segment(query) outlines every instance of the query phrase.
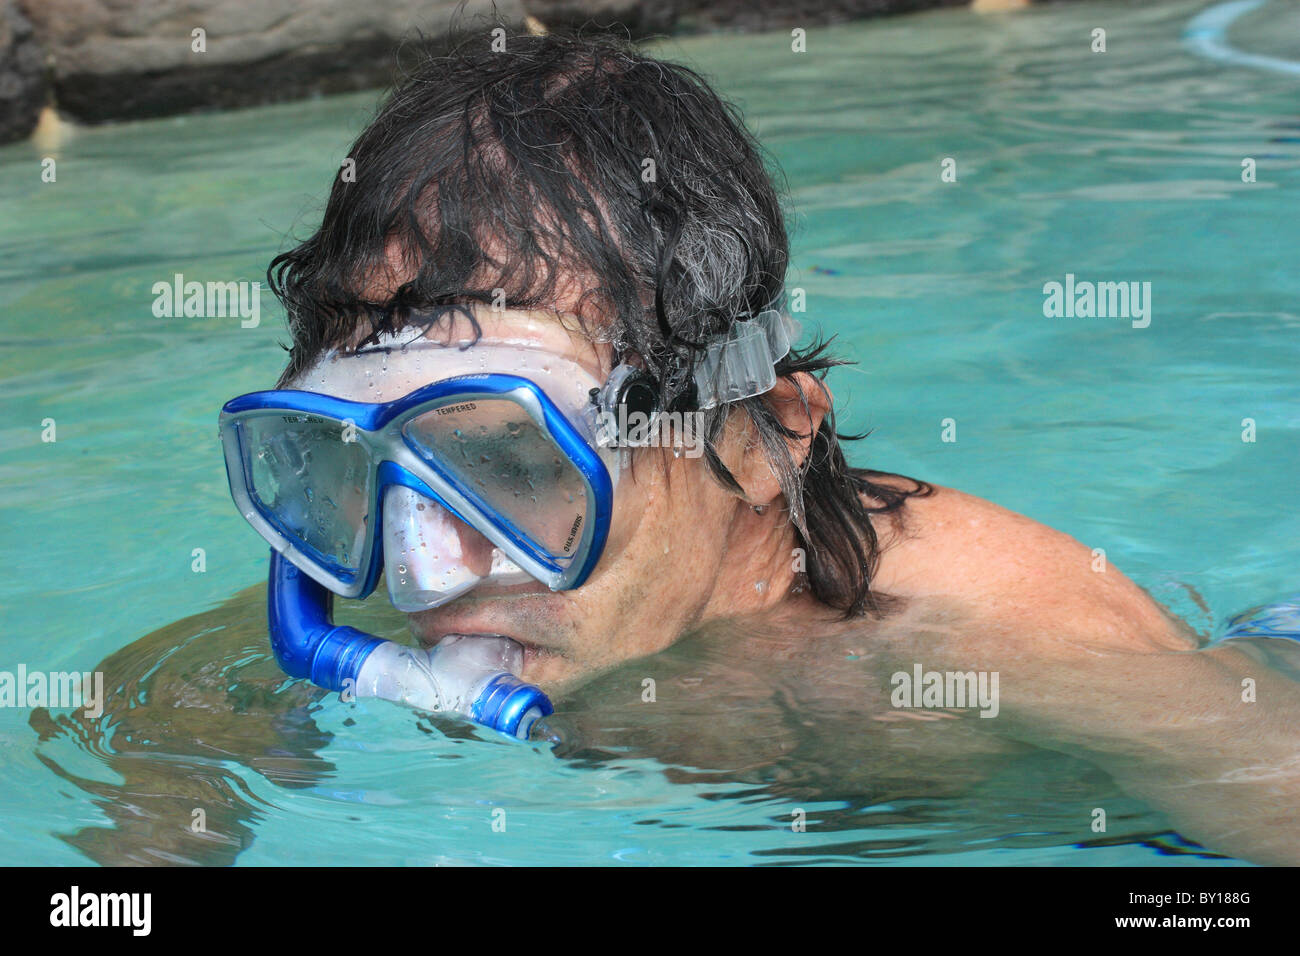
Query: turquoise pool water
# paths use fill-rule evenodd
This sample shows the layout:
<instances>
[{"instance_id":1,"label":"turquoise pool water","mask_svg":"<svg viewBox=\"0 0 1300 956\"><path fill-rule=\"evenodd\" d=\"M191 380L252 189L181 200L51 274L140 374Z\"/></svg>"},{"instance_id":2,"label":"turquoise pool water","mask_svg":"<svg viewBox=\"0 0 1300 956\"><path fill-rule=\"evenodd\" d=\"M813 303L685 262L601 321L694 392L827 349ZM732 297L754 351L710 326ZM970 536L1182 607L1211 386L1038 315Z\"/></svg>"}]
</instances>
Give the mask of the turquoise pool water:
<instances>
[{"instance_id":1,"label":"turquoise pool water","mask_svg":"<svg viewBox=\"0 0 1300 956\"><path fill-rule=\"evenodd\" d=\"M1069 822L1104 783L1082 764L1051 754L1023 754L1011 771L962 796L843 784L824 742L768 777L683 764L617 737L617 677L571 705L597 731L560 758L373 703L348 708L281 681L266 660L259 594L266 549L234 512L226 491L214 420L225 398L272 383L282 363L280 317L268 292L258 328L229 319L155 318L152 286L172 278L259 280L270 257L318 215L327 183L377 99L371 93L256 110L80 130L59 148L0 148L0 537L10 569L0 586L5 639L0 669L91 670L115 653L105 672L124 704L96 723L17 708L0 709L0 862L168 861L274 863L1001 863L1098 865L1225 863L1188 845L1156 814L1117 794L1109 834L1093 840ZM1202 4L1073 4L998 18L956 11L809 31L809 54L792 56L786 33L685 38L663 46L713 75L787 171L795 204L793 285L808 290L809 320L839 334L840 349L862 364L831 377L847 427L872 427L870 462L982 495L1106 549L1109 559L1208 635L1231 613L1296 591L1300 559L1300 280L1295 249L1300 233L1300 78L1209 61L1186 50L1180 33ZM1151 282L1152 324L1140 330L1123 320L1043 317L1043 284L1065 278ZM1239 20L1229 35L1235 46L1300 60L1296 9L1273 2ZM703 651L670 651L661 666L685 682L708 662ZM791 807L808 811L808 833L791 833ZM371 627L392 632L400 623L370 607ZM1108 30L1107 53L1089 50L1094 26ZM57 160L57 182L41 183L41 159ZM957 183L940 182L940 162L956 159ZM1257 160L1257 183L1241 182L1244 157ZM939 441L945 418L957 421L958 442ZM490 827L495 807L508 811L506 833ZM1257 441L1241 441L1244 418L1256 421ZM45 419L55 420L57 442L40 440ZM210 833L193 837L199 808Z\"/></svg>"}]
</instances>

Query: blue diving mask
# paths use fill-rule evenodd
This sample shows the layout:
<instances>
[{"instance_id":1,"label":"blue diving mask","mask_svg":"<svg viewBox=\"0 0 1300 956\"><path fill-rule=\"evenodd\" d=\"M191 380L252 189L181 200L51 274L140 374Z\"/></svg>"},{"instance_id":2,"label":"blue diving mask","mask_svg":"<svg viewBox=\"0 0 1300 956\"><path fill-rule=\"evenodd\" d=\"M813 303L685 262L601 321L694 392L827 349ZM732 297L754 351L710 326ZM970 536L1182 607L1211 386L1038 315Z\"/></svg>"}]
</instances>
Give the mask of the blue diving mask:
<instances>
[{"instance_id":1,"label":"blue diving mask","mask_svg":"<svg viewBox=\"0 0 1300 956\"><path fill-rule=\"evenodd\" d=\"M530 341L437 342L410 328L355 353L329 352L285 389L250 393L229 401L220 415L220 429L232 497L247 521L273 548L270 608L273 647L285 671L331 689L392 698L435 709L430 700L486 723L484 707L467 698L454 705L384 674L376 677L377 662L399 652L402 672L422 685L425 661L415 649L373 651L388 642L330 624L330 594L361 600L373 593L384 570L391 602L408 614L442 605L486 581L505 585L536 579L555 591L580 587L599 559L608 535L617 480L628 453L618 440L616 406L637 388L637 372L623 364L602 383L588 367ZM707 350L695 377L697 403L702 409L767 391L775 381L773 369L799 331L796 322L776 310L767 310ZM493 693L517 699L503 711L506 732L523 736L517 718L550 712L544 694L519 682L507 653Z\"/></svg>"},{"instance_id":2,"label":"blue diving mask","mask_svg":"<svg viewBox=\"0 0 1300 956\"><path fill-rule=\"evenodd\" d=\"M418 339L400 345L387 341L359 355L330 355L298 380L321 388L321 392L292 389L252 393L227 402L220 420L232 495L247 520L280 554L335 594L360 600L372 594L386 565L390 599L404 613L438 607L487 579L507 583L533 578L558 591L580 586L598 558L608 532L621 452L596 445L596 411L589 394L600 383L578 364L541 349L481 343L465 349Z\"/></svg>"}]
</instances>

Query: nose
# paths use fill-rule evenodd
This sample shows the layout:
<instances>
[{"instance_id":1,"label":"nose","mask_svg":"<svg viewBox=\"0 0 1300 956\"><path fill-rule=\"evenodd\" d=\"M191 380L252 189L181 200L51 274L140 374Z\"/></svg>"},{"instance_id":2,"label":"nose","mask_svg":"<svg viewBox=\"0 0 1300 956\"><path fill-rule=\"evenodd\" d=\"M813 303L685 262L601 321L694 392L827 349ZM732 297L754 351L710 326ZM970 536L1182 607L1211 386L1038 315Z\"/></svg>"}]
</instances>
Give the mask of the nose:
<instances>
[{"instance_id":1,"label":"nose","mask_svg":"<svg viewBox=\"0 0 1300 956\"><path fill-rule=\"evenodd\" d=\"M440 606L469 591L492 571L494 545L479 533L462 522L438 503L409 488L395 485L386 489L383 508L383 542L385 573L390 600L398 610L409 613Z\"/></svg>"}]
</instances>

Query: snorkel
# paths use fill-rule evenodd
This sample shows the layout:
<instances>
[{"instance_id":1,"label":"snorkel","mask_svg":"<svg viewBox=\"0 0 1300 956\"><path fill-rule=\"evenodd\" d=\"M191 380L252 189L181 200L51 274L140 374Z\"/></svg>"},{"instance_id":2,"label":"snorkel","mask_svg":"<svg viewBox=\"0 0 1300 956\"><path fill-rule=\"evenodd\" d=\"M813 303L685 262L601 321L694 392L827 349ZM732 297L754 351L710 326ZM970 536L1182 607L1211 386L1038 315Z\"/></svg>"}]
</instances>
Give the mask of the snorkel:
<instances>
[{"instance_id":1,"label":"snorkel","mask_svg":"<svg viewBox=\"0 0 1300 956\"><path fill-rule=\"evenodd\" d=\"M401 645L332 621L332 593L272 550L268 587L268 612L271 647L278 664L289 677L308 680L326 690L362 697L378 697L434 712L451 712L510 736L526 739L537 719L553 712L552 704L540 689L519 679L508 665L518 667L520 654L511 652L508 639L446 637L431 650Z\"/></svg>"}]
</instances>

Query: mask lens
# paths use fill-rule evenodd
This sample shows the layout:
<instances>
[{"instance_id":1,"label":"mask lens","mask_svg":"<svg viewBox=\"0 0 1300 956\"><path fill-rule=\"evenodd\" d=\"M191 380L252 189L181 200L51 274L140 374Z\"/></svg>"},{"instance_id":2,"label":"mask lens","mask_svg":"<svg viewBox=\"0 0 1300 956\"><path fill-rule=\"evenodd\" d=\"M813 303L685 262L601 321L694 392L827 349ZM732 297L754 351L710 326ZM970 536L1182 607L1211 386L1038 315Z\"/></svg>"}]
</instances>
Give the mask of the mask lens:
<instances>
[{"instance_id":1,"label":"mask lens","mask_svg":"<svg viewBox=\"0 0 1300 956\"><path fill-rule=\"evenodd\" d=\"M280 413L246 420L239 425L250 478L252 496L281 527L282 531L335 565L340 570L358 573L367 534L373 475L367 450L358 441L343 441L343 424L302 414Z\"/></svg>"},{"instance_id":2,"label":"mask lens","mask_svg":"<svg viewBox=\"0 0 1300 956\"><path fill-rule=\"evenodd\" d=\"M587 508L586 486L581 473L521 405L507 399L487 398L453 404L424 413L405 424L404 434L417 450L434 459L470 494L555 560L570 558L580 542Z\"/></svg>"}]
</instances>

